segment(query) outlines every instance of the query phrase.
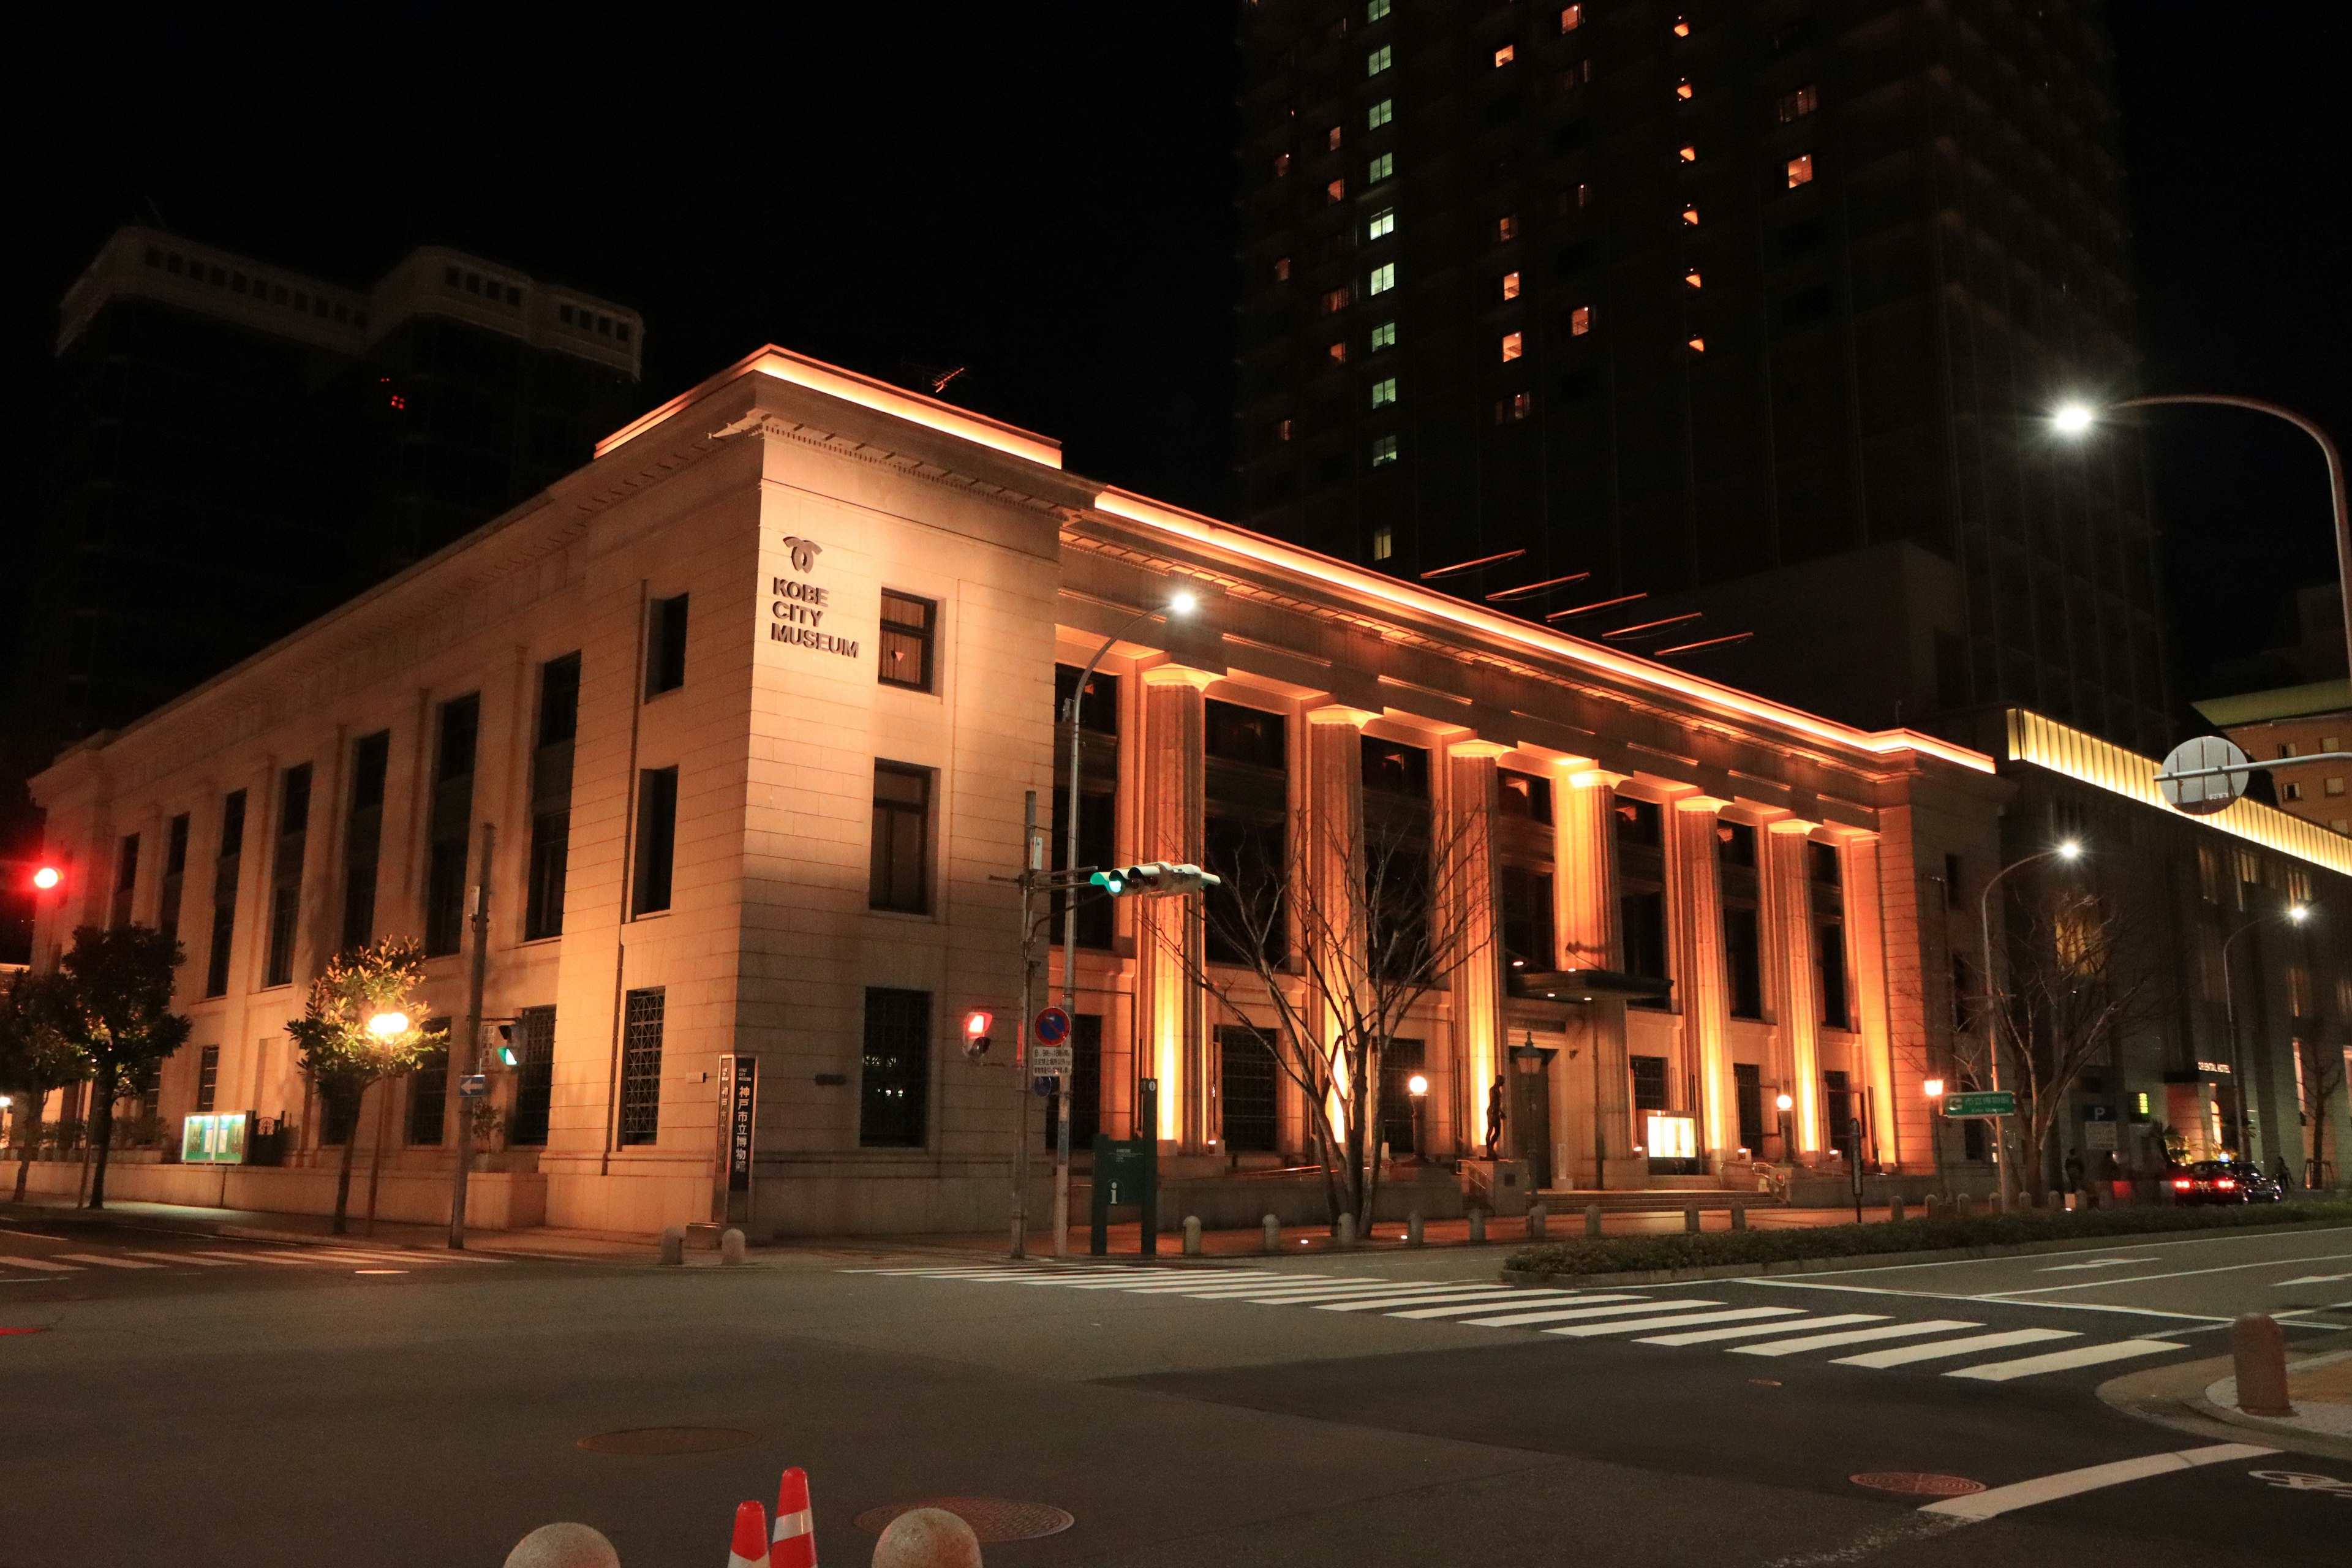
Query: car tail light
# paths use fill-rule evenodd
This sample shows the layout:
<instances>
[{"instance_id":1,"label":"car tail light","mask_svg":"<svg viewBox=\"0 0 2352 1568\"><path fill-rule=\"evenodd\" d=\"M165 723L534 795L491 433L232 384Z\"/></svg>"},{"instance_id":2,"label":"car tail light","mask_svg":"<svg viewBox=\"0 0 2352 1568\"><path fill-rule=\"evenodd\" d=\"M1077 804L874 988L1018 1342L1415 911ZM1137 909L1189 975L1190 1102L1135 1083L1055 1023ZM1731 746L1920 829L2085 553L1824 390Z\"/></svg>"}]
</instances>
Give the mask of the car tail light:
<instances>
[{"instance_id":1,"label":"car tail light","mask_svg":"<svg viewBox=\"0 0 2352 1568\"><path fill-rule=\"evenodd\" d=\"M2176 1190L2185 1191L2191 1190L2195 1183L2189 1178L2179 1178L2174 1181L2173 1185Z\"/></svg>"},{"instance_id":2,"label":"car tail light","mask_svg":"<svg viewBox=\"0 0 2352 1568\"><path fill-rule=\"evenodd\" d=\"M2220 1178L2215 1184L2221 1189L2233 1189L2238 1184L2232 1178Z\"/></svg>"}]
</instances>

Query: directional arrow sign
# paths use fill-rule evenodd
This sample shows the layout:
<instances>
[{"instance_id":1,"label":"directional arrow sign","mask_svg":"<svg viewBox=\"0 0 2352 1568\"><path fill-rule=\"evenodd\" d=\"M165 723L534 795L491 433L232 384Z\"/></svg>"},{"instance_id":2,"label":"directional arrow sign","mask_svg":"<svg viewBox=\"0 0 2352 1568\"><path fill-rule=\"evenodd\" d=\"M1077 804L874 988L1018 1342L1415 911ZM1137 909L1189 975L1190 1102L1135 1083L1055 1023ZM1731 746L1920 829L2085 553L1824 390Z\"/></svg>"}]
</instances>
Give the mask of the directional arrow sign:
<instances>
[{"instance_id":1,"label":"directional arrow sign","mask_svg":"<svg viewBox=\"0 0 2352 1568\"><path fill-rule=\"evenodd\" d=\"M2015 1095L2011 1090L1950 1093L1944 1098L1943 1115L1952 1118L2011 1116L2016 1113Z\"/></svg>"}]
</instances>

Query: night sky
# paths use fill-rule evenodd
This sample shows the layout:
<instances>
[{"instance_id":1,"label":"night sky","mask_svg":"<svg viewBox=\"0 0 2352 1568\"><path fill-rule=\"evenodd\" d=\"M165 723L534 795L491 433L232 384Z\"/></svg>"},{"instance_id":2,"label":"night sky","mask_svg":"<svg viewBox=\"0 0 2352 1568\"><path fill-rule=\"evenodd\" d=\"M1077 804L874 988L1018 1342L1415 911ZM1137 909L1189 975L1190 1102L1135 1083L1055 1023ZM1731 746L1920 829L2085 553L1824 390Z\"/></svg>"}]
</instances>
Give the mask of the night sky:
<instances>
[{"instance_id":1,"label":"night sky","mask_svg":"<svg viewBox=\"0 0 2352 1568\"><path fill-rule=\"evenodd\" d=\"M814 8L680 7L641 20L572 7L524 26L456 11L379 37L274 11L227 23L220 7L181 7L133 20L84 9L46 38L19 35L18 63L38 61L39 91L16 97L15 242L6 251L5 365L18 473L37 476L49 434L39 420L58 298L115 225L134 220L362 288L417 243L445 242L635 306L647 321L647 407L768 341L897 380L919 367L970 366L953 391L966 404L1063 439L1071 468L1209 511L1226 511L1232 296L1230 9L1207 0L1174 4ZM2286 401L2352 437L2352 315L2331 230L2347 187L2347 101L2336 79L2352 31L2341 5L2140 0L2113 7L2151 390L2231 390ZM2169 575L2187 591L2176 634L2186 687L2218 659L2285 639L2287 591L2333 575L2322 465L2307 439L2249 415L2169 414L2155 450ZM8 532L34 526L35 493L20 489Z\"/></svg>"}]
</instances>

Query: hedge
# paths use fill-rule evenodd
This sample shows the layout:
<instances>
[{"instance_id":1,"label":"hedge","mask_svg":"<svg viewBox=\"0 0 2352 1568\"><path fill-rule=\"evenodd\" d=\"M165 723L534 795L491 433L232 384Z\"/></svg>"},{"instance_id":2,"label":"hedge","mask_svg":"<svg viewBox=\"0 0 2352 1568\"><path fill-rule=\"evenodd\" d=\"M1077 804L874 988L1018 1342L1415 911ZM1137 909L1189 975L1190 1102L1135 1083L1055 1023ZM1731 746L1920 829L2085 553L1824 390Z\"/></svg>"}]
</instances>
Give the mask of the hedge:
<instances>
[{"instance_id":1,"label":"hedge","mask_svg":"<svg viewBox=\"0 0 2352 1568\"><path fill-rule=\"evenodd\" d=\"M2286 1224L2352 1225L2352 1202L2325 1201L2226 1208L2134 1206L1844 1225L1809 1228L1682 1233L1570 1240L1524 1247L1505 1258L1506 1270L1533 1274L1587 1275L1830 1259L1855 1257Z\"/></svg>"}]
</instances>

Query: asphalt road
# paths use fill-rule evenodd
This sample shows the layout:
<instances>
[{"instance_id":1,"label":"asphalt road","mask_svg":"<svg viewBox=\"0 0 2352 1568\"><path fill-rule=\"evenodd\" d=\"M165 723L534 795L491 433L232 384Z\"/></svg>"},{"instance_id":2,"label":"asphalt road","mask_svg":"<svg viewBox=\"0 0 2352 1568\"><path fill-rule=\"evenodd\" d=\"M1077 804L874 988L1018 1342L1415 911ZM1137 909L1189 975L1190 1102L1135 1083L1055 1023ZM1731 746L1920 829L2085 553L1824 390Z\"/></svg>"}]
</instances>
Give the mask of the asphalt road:
<instances>
[{"instance_id":1,"label":"asphalt road","mask_svg":"<svg viewBox=\"0 0 2352 1568\"><path fill-rule=\"evenodd\" d=\"M0 1230L0 1327L41 1331L0 1335L0 1568L168 1560L183 1564L494 1565L536 1523L580 1518L611 1533L629 1568L718 1562L734 1501L771 1494L781 1466L810 1468L824 1563L864 1563L873 1540L851 1522L865 1509L950 1494L1049 1503L1076 1516L1066 1533L988 1549L997 1564L2201 1564L2343 1563L2352 1531L2352 1462L2245 1453L2194 1468L2150 1458L2212 1444L2110 1411L2092 1393L2103 1377L2220 1353L2221 1322L2242 1305L2344 1301L2352 1291L2286 1283L2345 1268L2352 1230L2142 1244L1980 1265L1579 1292L1502 1294L1491 1251L1027 1269L932 1255L784 1252L730 1271L297 1247L26 1223ZM735 1447L671 1456L592 1452L581 1438L658 1426L728 1428ZM1975 1522L1850 1479L1894 1472L1962 1477L1990 1517ZM2144 1477L2040 1502L2003 1489L2086 1467L2146 1460Z\"/></svg>"}]
</instances>

